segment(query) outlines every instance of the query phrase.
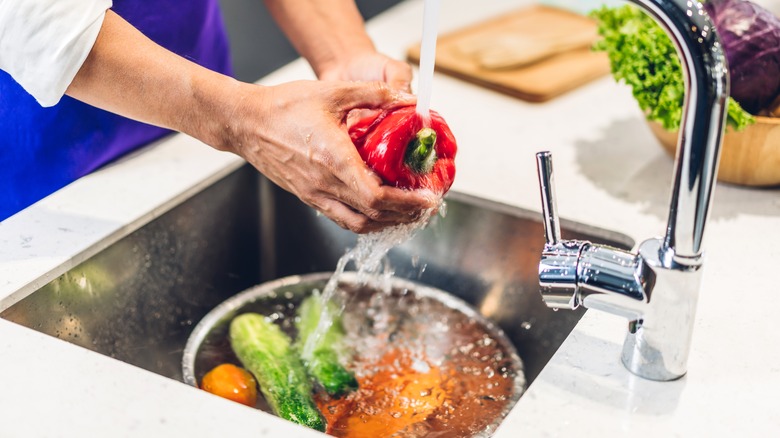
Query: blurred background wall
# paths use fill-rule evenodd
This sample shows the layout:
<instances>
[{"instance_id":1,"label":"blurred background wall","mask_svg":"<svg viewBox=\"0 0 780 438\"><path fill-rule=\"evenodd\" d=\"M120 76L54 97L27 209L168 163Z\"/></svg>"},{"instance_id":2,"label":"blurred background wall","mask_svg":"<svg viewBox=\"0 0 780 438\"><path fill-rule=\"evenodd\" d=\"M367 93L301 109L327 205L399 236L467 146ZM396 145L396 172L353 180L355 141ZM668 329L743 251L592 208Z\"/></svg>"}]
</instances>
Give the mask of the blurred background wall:
<instances>
[{"instance_id":1,"label":"blurred background wall","mask_svg":"<svg viewBox=\"0 0 780 438\"><path fill-rule=\"evenodd\" d=\"M268 13L262 0L220 0L231 43L231 53L233 57L236 79L253 82L297 58L297 54ZM402 0L357 0L356 2L365 19L369 19L401 1Z\"/></svg>"},{"instance_id":2,"label":"blurred background wall","mask_svg":"<svg viewBox=\"0 0 780 438\"><path fill-rule=\"evenodd\" d=\"M290 62L298 56L292 47L271 18L261 0L219 0L222 7L231 42L231 50L233 57L236 76L240 80L252 82ZM626 0L537 0L535 2L569 9L583 14L603 4L613 6L623 4ZM366 20L401 2L401 0L356 0L357 5ZM751 0L754 2L780 15L780 0Z\"/></svg>"}]
</instances>

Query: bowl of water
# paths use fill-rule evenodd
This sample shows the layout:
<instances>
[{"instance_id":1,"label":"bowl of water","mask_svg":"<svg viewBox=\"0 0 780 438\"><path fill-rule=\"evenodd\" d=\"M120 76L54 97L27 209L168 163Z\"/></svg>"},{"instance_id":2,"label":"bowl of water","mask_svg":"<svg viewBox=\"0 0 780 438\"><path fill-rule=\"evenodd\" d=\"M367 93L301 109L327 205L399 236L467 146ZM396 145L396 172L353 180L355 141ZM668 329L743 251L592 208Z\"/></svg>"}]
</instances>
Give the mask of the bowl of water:
<instances>
[{"instance_id":1,"label":"bowl of water","mask_svg":"<svg viewBox=\"0 0 780 438\"><path fill-rule=\"evenodd\" d=\"M355 391L342 397L331 397L315 388L313 396L328 423L328 434L343 437L370 434L376 438L384 436L433 436L466 437L489 436L522 394L526 383L522 363L514 347L502 330L463 301L444 291L408 280L386 275L362 277L355 272L344 272L335 279L336 288L330 299L338 303L344 327L346 348L352 352L346 368L354 374L361 386ZM295 338L296 309L307 296L324 291L334 273L325 272L281 278L253 287L230 298L208 313L193 330L183 353L182 371L185 382L196 387L206 373L223 362L241 365L230 347L228 327L232 319L243 313L259 313L279 325L291 338ZM259 396L256 408L273 413L267 403Z\"/></svg>"}]
</instances>

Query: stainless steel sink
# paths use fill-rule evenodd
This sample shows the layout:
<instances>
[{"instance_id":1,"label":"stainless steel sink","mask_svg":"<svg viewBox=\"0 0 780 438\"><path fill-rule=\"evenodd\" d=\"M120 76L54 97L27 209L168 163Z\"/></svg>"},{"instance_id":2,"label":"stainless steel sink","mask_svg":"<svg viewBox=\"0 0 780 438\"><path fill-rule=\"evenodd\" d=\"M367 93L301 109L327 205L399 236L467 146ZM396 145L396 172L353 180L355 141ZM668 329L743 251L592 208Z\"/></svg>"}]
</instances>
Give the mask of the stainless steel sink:
<instances>
[{"instance_id":1,"label":"stainless steel sink","mask_svg":"<svg viewBox=\"0 0 780 438\"><path fill-rule=\"evenodd\" d=\"M193 326L216 305L240 291L267 280L297 274L333 270L339 257L356 242L356 235L341 229L275 186L245 166L122 239L2 312L0 317L176 380L181 380L181 354ZM544 305L539 294L537 268L544 243L544 233L539 214L453 192L448 196L446 218L438 218L413 239L389 253L396 274L449 292L467 301L506 332L524 361L529 383L537 376L585 311L555 313ZM630 250L634 242L627 236L563 221L564 238L585 239Z\"/></svg>"}]
</instances>

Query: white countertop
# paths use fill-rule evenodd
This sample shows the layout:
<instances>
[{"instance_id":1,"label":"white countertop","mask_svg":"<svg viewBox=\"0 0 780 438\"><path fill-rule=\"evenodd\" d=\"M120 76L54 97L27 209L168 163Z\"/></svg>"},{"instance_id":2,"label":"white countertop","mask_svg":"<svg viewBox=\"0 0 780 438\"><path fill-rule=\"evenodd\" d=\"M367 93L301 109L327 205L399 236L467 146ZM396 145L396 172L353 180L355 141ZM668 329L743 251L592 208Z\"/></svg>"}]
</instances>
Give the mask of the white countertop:
<instances>
[{"instance_id":1,"label":"white countertop","mask_svg":"<svg viewBox=\"0 0 780 438\"><path fill-rule=\"evenodd\" d=\"M588 311L559 351L511 412L495 436L615 436L631 433L641 436L775 436L780 423L780 339L774 326L780 306L780 292L771 281L780 248L780 190L749 190L719 184L705 238L707 257L687 376L669 384L646 381L630 375L618 361L627 321L596 311ZM662 234L665 224L673 163L652 138L628 90L606 77L545 104L529 104L441 75L435 75L432 106L447 119L459 141L458 176L452 189L539 211L534 152L547 148L554 153L559 210L562 217L623 233L639 241ZM323 436L267 414L218 398L169 379L0 319L0 437L223 436L229 432L273 437ZM243 163L236 157L213 150L188 137L177 134L82 179L0 224L0 311ZM369 22L369 31L380 50L402 59L407 47L418 40L422 19L422 0L409 0ZM444 32L528 3L524 0L449 0L443 2L439 28ZM267 84L312 77L307 65L299 60L260 81Z\"/></svg>"}]
</instances>

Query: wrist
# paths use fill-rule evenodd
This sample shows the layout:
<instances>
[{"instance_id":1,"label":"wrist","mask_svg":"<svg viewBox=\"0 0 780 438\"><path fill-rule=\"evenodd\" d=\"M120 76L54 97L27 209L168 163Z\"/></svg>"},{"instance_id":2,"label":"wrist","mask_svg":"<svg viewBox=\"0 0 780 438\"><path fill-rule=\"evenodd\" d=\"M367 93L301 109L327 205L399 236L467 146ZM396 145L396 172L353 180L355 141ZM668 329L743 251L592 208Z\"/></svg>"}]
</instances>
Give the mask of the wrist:
<instances>
[{"instance_id":1,"label":"wrist","mask_svg":"<svg viewBox=\"0 0 780 438\"><path fill-rule=\"evenodd\" d=\"M207 74L194 77L191 84L192 90L191 95L192 101L181 118L181 125L178 130L199 140L219 150L231 152L237 152L236 147L240 144L238 132L240 131L236 114L240 113L236 108L241 104L244 86L250 86L231 77L209 71Z\"/></svg>"}]
</instances>

